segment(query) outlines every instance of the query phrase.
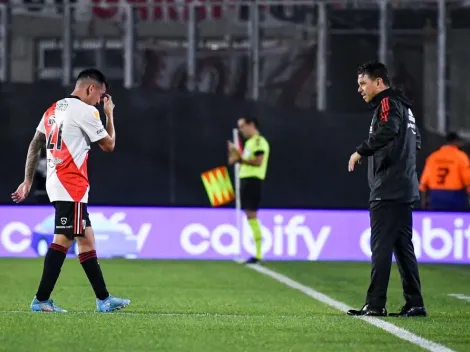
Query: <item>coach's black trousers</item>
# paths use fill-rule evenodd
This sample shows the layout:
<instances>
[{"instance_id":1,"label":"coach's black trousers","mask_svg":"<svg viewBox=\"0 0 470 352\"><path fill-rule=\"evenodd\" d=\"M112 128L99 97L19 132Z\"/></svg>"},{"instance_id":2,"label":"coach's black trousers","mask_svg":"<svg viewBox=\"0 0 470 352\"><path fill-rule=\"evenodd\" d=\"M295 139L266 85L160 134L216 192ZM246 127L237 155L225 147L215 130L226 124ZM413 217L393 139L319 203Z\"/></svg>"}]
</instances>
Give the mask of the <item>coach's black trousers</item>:
<instances>
[{"instance_id":1,"label":"coach's black trousers","mask_svg":"<svg viewBox=\"0 0 470 352\"><path fill-rule=\"evenodd\" d=\"M371 277L371 282L367 294L366 303L370 306L376 308L384 308L386 304L387 292L391 269L392 259L392 253L394 253L401 278L406 304L411 307L418 306L424 306L423 299L421 293L421 287L417 262L412 241L412 215L413 203L402 203L390 201L373 201L370 205L371 241L372 260Z\"/></svg>"}]
</instances>

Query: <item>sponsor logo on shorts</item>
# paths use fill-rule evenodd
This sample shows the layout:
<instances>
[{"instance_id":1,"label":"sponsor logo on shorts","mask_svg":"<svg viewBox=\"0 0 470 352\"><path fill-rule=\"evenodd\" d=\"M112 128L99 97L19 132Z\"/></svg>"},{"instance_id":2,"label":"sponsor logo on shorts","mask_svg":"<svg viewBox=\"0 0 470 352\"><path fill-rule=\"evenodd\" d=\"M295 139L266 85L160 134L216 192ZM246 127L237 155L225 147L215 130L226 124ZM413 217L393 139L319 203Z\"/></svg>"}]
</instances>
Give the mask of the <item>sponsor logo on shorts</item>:
<instances>
[{"instance_id":1,"label":"sponsor logo on shorts","mask_svg":"<svg viewBox=\"0 0 470 352\"><path fill-rule=\"evenodd\" d=\"M60 220L61 224L64 225L67 223L67 218L66 217L62 217Z\"/></svg>"}]
</instances>

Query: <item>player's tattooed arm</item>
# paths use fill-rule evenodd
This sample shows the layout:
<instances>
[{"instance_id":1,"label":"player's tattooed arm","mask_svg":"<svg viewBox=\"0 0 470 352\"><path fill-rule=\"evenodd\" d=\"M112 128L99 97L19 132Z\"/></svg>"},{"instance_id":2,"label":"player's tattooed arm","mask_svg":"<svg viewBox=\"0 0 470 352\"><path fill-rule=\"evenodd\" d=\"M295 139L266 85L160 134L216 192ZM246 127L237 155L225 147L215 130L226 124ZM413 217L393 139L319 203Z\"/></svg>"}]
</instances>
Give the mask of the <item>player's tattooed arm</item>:
<instances>
[{"instance_id":1,"label":"player's tattooed arm","mask_svg":"<svg viewBox=\"0 0 470 352\"><path fill-rule=\"evenodd\" d=\"M41 148L45 143L45 135L37 130L29 146L26 162L25 171L25 181L31 183L32 183L33 179L36 169L39 158Z\"/></svg>"}]
</instances>

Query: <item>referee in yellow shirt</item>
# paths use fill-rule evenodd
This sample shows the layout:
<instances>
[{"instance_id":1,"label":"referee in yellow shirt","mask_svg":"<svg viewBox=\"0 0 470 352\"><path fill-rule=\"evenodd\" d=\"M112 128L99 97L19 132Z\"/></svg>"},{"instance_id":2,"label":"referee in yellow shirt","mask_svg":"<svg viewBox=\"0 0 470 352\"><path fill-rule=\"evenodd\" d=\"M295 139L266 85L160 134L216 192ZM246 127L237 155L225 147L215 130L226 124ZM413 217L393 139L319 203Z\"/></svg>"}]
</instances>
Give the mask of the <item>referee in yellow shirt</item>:
<instances>
[{"instance_id":1,"label":"referee in yellow shirt","mask_svg":"<svg viewBox=\"0 0 470 352\"><path fill-rule=\"evenodd\" d=\"M270 147L268 142L259 132L259 124L256 118L244 116L238 120L238 127L241 134L246 140L244 146L242 155L238 152L238 147L231 142L228 142L229 156L229 163L233 165L236 161L241 163L240 172L241 185L240 190L241 206L246 215L254 237L256 252L255 256L247 260L246 263L259 263L262 259L261 244L262 246L262 234L260 224L257 215L262 196L262 191L263 183L265 179L270 151Z\"/></svg>"}]
</instances>

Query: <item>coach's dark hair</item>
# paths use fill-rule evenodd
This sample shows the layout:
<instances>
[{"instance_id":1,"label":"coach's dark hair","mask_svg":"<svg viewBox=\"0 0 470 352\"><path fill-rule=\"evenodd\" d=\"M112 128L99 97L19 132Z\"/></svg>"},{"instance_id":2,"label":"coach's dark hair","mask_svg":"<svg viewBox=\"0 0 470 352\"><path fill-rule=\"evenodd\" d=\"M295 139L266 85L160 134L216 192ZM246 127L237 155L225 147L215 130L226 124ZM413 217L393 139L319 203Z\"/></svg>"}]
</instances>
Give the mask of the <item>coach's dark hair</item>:
<instances>
[{"instance_id":1,"label":"coach's dark hair","mask_svg":"<svg viewBox=\"0 0 470 352\"><path fill-rule=\"evenodd\" d=\"M77 81L88 78L96 81L99 83L104 84L107 89L109 88L109 85L105 76L102 72L97 69L91 68L90 69L86 69L80 72L78 76L77 77Z\"/></svg>"},{"instance_id":2,"label":"coach's dark hair","mask_svg":"<svg viewBox=\"0 0 470 352\"><path fill-rule=\"evenodd\" d=\"M241 119L244 119L247 124L254 124L256 128L259 128L259 121L254 116L246 115L242 115Z\"/></svg>"},{"instance_id":3,"label":"coach's dark hair","mask_svg":"<svg viewBox=\"0 0 470 352\"><path fill-rule=\"evenodd\" d=\"M357 75L367 75L370 79L374 80L381 77L385 86L390 86L390 81L387 68L383 63L375 61L370 61L360 65L357 70Z\"/></svg>"}]
</instances>

